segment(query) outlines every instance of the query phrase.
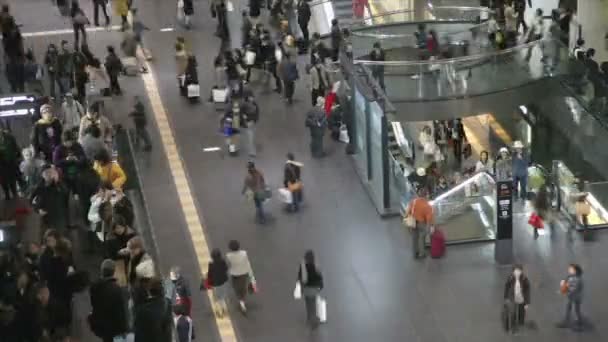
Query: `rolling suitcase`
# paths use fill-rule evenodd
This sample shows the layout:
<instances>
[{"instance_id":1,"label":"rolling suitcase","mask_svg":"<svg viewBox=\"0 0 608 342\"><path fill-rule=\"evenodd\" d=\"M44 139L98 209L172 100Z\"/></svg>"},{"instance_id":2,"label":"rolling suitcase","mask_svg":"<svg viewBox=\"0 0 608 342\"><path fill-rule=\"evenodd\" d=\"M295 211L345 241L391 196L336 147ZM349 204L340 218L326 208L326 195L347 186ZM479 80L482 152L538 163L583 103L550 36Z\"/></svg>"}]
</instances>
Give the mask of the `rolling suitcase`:
<instances>
[{"instance_id":1,"label":"rolling suitcase","mask_svg":"<svg viewBox=\"0 0 608 342\"><path fill-rule=\"evenodd\" d=\"M430 254L432 258L440 258L444 256L446 248L445 243L445 238L444 234L441 230L436 228L431 235L430 242Z\"/></svg>"}]
</instances>

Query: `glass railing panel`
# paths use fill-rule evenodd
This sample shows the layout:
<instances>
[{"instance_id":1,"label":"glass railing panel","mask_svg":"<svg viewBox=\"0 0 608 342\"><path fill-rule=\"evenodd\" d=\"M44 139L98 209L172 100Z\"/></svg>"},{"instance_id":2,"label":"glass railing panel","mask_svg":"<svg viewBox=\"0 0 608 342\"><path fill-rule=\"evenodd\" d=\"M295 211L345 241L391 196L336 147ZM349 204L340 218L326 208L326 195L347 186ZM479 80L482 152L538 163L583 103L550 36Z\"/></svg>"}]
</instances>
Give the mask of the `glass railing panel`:
<instances>
[{"instance_id":1,"label":"glass railing panel","mask_svg":"<svg viewBox=\"0 0 608 342\"><path fill-rule=\"evenodd\" d=\"M448 242L459 242L481 240L490 240L495 238L496 230L496 184L493 178L485 173L478 173L431 201L436 225L442 228Z\"/></svg>"},{"instance_id":2,"label":"glass railing panel","mask_svg":"<svg viewBox=\"0 0 608 342\"><path fill-rule=\"evenodd\" d=\"M427 60L418 62L374 62L358 60L354 63L365 65L376 73L383 69L387 96L393 102L401 102L425 100L432 100L481 95L523 86L535 81L551 77L563 76L568 73L568 63L562 62L558 58L554 58L552 52L561 50L561 43L554 40L541 40L513 48L489 54L484 54L448 59Z\"/></svg>"}]
</instances>

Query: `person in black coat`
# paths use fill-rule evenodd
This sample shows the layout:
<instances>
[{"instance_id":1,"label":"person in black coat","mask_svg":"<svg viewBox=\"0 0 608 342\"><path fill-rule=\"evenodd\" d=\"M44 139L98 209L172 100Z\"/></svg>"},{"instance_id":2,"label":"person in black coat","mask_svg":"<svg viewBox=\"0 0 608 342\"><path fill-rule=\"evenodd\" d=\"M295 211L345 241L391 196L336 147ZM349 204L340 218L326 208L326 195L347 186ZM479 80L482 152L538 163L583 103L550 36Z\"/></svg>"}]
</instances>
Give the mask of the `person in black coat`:
<instances>
[{"instance_id":1,"label":"person in black coat","mask_svg":"<svg viewBox=\"0 0 608 342\"><path fill-rule=\"evenodd\" d=\"M105 342L111 342L115 336L121 335L126 333L128 329L127 312L127 304L124 296L122 290L117 283L114 277L115 267L114 261L107 259L101 263L101 279L92 285L90 289L90 296L92 311L89 317L89 322L91 329L95 335L99 337Z\"/></svg>"},{"instance_id":2,"label":"person in black coat","mask_svg":"<svg viewBox=\"0 0 608 342\"><path fill-rule=\"evenodd\" d=\"M299 0L297 6L298 24L302 32L305 46L307 47L309 43L309 32L308 28L309 22L311 18L311 11L310 6L307 0Z\"/></svg>"},{"instance_id":3,"label":"person in black coat","mask_svg":"<svg viewBox=\"0 0 608 342\"><path fill-rule=\"evenodd\" d=\"M513 309L511 313L512 315L513 328L516 329L518 325L520 326L524 324L526 311L530 303L530 282L523 272L523 267L519 265L514 266L512 274L509 275L505 284L504 293L504 299L507 305L508 305Z\"/></svg>"},{"instance_id":4,"label":"person in black coat","mask_svg":"<svg viewBox=\"0 0 608 342\"><path fill-rule=\"evenodd\" d=\"M371 69L372 75L376 80L381 88L385 89L384 77L385 67L381 63L376 65L371 65ZM381 47L380 42L375 42L373 45L373 49L370 54L370 60L377 62L385 62L386 60L385 51Z\"/></svg>"},{"instance_id":5,"label":"person in black coat","mask_svg":"<svg viewBox=\"0 0 608 342\"><path fill-rule=\"evenodd\" d=\"M312 250L307 250L304 256L304 259L299 266L297 280L301 285L302 296L303 296L305 302L307 317L307 321L313 329L319 324L319 320L317 316L317 298L324 285L322 274L316 265L314 254Z\"/></svg>"},{"instance_id":6,"label":"person in black coat","mask_svg":"<svg viewBox=\"0 0 608 342\"><path fill-rule=\"evenodd\" d=\"M69 336L69 330L71 322L70 308L60 301L50 292L48 287L44 283L40 283L35 286L34 295L35 293L35 301L32 307L32 311L27 315L31 318L29 327L30 337L29 341L61 341Z\"/></svg>"},{"instance_id":7,"label":"person in black coat","mask_svg":"<svg viewBox=\"0 0 608 342\"><path fill-rule=\"evenodd\" d=\"M228 266L226 260L224 259L220 250L216 248L211 251L211 261L208 265L207 275L205 281L207 286L214 291L214 298L217 310L216 314L220 317L223 317L228 311L227 303L228 281ZM206 286L202 283L202 287Z\"/></svg>"},{"instance_id":8,"label":"person in black coat","mask_svg":"<svg viewBox=\"0 0 608 342\"><path fill-rule=\"evenodd\" d=\"M184 5L183 9L184 13L184 24L187 29L191 29L191 19L194 12L193 0L183 0L183 5Z\"/></svg>"},{"instance_id":9,"label":"person in black coat","mask_svg":"<svg viewBox=\"0 0 608 342\"><path fill-rule=\"evenodd\" d=\"M253 21L257 23L259 17L261 12L261 8L262 2L261 0L249 0L249 15L253 20Z\"/></svg>"},{"instance_id":10,"label":"person in black coat","mask_svg":"<svg viewBox=\"0 0 608 342\"><path fill-rule=\"evenodd\" d=\"M117 95L121 95L122 91L120 85L118 81L118 76L124 69L123 65L119 57L116 55L114 47L108 45L107 50L107 55L104 63L110 82L110 90L113 94Z\"/></svg>"},{"instance_id":11,"label":"person in black coat","mask_svg":"<svg viewBox=\"0 0 608 342\"><path fill-rule=\"evenodd\" d=\"M173 323L172 310L170 302L165 296L161 280L154 278L147 283L147 297L144 302L139 305L136 309L134 320L135 336L134 342L172 342Z\"/></svg>"}]
</instances>

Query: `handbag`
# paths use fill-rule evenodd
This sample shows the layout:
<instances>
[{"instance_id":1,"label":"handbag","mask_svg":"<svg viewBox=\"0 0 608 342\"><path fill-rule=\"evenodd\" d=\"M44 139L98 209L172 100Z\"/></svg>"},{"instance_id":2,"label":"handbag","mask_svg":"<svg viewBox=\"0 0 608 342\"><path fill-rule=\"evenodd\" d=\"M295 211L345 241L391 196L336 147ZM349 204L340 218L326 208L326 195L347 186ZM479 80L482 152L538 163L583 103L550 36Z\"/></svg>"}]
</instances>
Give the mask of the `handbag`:
<instances>
[{"instance_id":1,"label":"handbag","mask_svg":"<svg viewBox=\"0 0 608 342\"><path fill-rule=\"evenodd\" d=\"M279 198L280 202L287 204L291 204L293 201L293 195L291 191L289 189L285 188L279 188L278 191Z\"/></svg>"},{"instance_id":2,"label":"handbag","mask_svg":"<svg viewBox=\"0 0 608 342\"><path fill-rule=\"evenodd\" d=\"M528 221L529 224L536 229L543 229L544 227L544 223L542 219L537 213L533 212L530 217Z\"/></svg>"},{"instance_id":3,"label":"handbag","mask_svg":"<svg viewBox=\"0 0 608 342\"><path fill-rule=\"evenodd\" d=\"M245 63L247 66L251 66L255 64L256 54L255 52L251 51L246 51L244 61L245 59Z\"/></svg>"},{"instance_id":4,"label":"handbag","mask_svg":"<svg viewBox=\"0 0 608 342\"><path fill-rule=\"evenodd\" d=\"M187 86L187 97L190 98L196 98L200 97L200 85L196 84L191 84Z\"/></svg>"},{"instance_id":5,"label":"handbag","mask_svg":"<svg viewBox=\"0 0 608 342\"><path fill-rule=\"evenodd\" d=\"M416 221L413 215L414 213L414 209L416 201L417 200L414 200L411 205L411 211L409 214L408 213L404 219L404 223L407 228L414 229L416 226Z\"/></svg>"},{"instance_id":6,"label":"handbag","mask_svg":"<svg viewBox=\"0 0 608 342\"><path fill-rule=\"evenodd\" d=\"M297 281L295 287L293 297L294 295L294 299L299 300L302 298L302 290L300 281Z\"/></svg>"},{"instance_id":7,"label":"handbag","mask_svg":"<svg viewBox=\"0 0 608 342\"><path fill-rule=\"evenodd\" d=\"M302 190L303 185L301 181L299 180L295 182L289 182L288 185L288 190L291 192L296 192Z\"/></svg>"},{"instance_id":8,"label":"handbag","mask_svg":"<svg viewBox=\"0 0 608 342\"><path fill-rule=\"evenodd\" d=\"M320 296L316 296L316 306L317 316L319 320L320 323L325 323L327 320L327 309L326 300Z\"/></svg>"},{"instance_id":9,"label":"handbag","mask_svg":"<svg viewBox=\"0 0 608 342\"><path fill-rule=\"evenodd\" d=\"M560 293L566 295L568 292L568 285L567 281L562 281L560 285Z\"/></svg>"}]
</instances>

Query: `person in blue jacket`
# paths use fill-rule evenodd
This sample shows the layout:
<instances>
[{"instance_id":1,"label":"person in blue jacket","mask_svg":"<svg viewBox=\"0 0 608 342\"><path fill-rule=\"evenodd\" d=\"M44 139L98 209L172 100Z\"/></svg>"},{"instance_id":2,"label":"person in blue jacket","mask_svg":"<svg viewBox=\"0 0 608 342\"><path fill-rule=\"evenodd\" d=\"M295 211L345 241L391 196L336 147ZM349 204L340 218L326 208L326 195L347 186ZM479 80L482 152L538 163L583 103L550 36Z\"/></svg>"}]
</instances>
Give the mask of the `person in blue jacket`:
<instances>
[{"instance_id":1,"label":"person in blue jacket","mask_svg":"<svg viewBox=\"0 0 608 342\"><path fill-rule=\"evenodd\" d=\"M526 200L527 188L528 172L529 160L526 154L523 149L524 147L521 141L515 141L513 146L515 151L512 156L513 174L514 189L519 195L522 200Z\"/></svg>"}]
</instances>

